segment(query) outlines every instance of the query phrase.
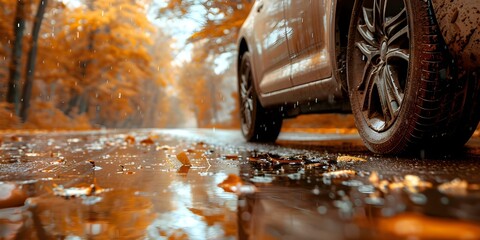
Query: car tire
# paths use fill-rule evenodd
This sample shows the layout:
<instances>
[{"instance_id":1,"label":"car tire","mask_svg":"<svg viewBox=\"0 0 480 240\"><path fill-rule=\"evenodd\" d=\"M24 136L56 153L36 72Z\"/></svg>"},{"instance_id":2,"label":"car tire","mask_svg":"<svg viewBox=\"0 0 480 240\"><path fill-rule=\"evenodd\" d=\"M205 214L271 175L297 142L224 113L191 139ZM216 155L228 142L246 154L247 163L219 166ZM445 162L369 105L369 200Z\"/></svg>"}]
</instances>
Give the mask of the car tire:
<instances>
[{"instance_id":1,"label":"car tire","mask_svg":"<svg viewBox=\"0 0 480 240\"><path fill-rule=\"evenodd\" d=\"M238 90L241 120L241 127L242 133L247 141L254 142L274 142L277 138L280 132L283 120L279 112L274 109L267 109L262 106L258 98L258 97L254 82L250 55L249 51L242 54L238 72Z\"/></svg>"},{"instance_id":2,"label":"car tire","mask_svg":"<svg viewBox=\"0 0 480 240\"><path fill-rule=\"evenodd\" d=\"M463 146L473 133L478 123L479 114L474 111L478 106L479 82L472 78L456 77L455 66L453 66L433 13L431 2L422 0L358 0L355 5L350 27L347 51L347 80L352 110L358 130L367 147L373 152L383 154L394 154L420 150L452 148Z\"/></svg>"}]
</instances>

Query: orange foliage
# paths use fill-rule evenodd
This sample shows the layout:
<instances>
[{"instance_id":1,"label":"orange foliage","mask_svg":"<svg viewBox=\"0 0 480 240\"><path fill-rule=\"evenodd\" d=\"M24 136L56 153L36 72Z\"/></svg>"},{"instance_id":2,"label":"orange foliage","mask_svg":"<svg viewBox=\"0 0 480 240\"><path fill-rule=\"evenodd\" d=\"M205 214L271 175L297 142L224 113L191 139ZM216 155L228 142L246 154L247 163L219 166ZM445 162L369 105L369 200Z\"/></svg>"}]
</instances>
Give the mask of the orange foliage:
<instances>
[{"instance_id":1,"label":"orange foliage","mask_svg":"<svg viewBox=\"0 0 480 240\"><path fill-rule=\"evenodd\" d=\"M14 129L19 127L20 125L20 119L16 116L14 114L10 105L10 104L0 102L0 129Z\"/></svg>"},{"instance_id":2,"label":"orange foliage","mask_svg":"<svg viewBox=\"0 0 480 240\"><path fill-rule=\"evenodd\" d=\"M249 13L254 1L248 0L239 0L235 1L227 0L170 0L165 8L161 9L160 13L162 14L169 11L173 12L177 17L182 17L186 15L191 11L193 6L197 7L202 6L205 10L205 14L202 28L191 36L189 40L192 42L205 39L209 39L207 49L216 53L220 53L233 50L238 35L238 31Z\"/></svg>"},{"instance_id":3,"label":"orange foliage","mask_svg":"<svg viewBox=\"0 0 480 240\"><path fill-rule=\"evenodd\" d=\"M160 124L166 124L166 118L160 119L161 112L168 110L168 96L162 88L167 87L175 73L170 70L172 57L169 53L171 42L170 37L162 33L161 29L156 29L146 15L150 3L146 1L114 0L90 1L80 1L74 5L66 5L60 0L53 0L48 3L38 42L37 67L35 73L32 97L32 101L41 104L32 104L32 113L24 126L29 128L36 127L49 129L66 128L78 129L88 127L92 124L110 127L156 127ZM0 55L5 57L0 59L0 87L5 85L8 73L14 13L16 1L0 0ZM32 23L33 8L27 7L27 32ZM0 124L0 128L13 128L17 119ZM38 0L27 1L29 6L38 6ZM9 111L1 109L0 116L10 116ZM3 86L0 90L0 97L6 96ZM39 112L35 112L35 107L40 107ZM58 120L53 122L48 119Z\"/></svg>"},{"instance_id":4,"label":"orange foliage","mask_svg":"<svg viewBox=\"0 0 480 240\"><path fill-rule=\"evenodd\" d=\"M28 129L37 129L60 130L85 130L92 129L87 117L83 115L71 117L67 116L59 110L53 107L51 102L34 102L29 114L29 118L25 124L23 124L23 128Z\"/></svg>"}]
</instances>

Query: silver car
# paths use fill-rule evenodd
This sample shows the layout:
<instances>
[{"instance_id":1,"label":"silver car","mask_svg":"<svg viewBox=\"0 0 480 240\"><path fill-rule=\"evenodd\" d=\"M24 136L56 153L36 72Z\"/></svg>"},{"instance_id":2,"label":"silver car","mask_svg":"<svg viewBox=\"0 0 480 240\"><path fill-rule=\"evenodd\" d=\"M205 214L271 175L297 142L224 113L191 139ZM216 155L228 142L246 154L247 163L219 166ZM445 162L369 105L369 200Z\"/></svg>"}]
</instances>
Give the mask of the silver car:
<instances>
[{"instance_id":1,"label":"silver car","mask_svg":"<svg viewBox=\"0 0 480 240\"><path fill-rule=\"evenodd\" d=\"M463 146L476 129L480 115L478 107L480 82L476 74L478 63L462 64L462 55L451 51L454 43L446 43L443 35L448 34L450 21L437 21L436 15L443 7L429 0L361 0L357 1L337 0L259 0L254 5L239 34L237 69L242 131L248 141L275 141L281 129L282 119L308 113L353 113L359 133L367 146L373 152L383 154L393 154L437 148L457 148ZM476 4L473 0L453 1L468 4ZM443 26L437 22L446 22ZM474 52L474 57L478 56L478 52Z\"/></svg>"}]
</instances>

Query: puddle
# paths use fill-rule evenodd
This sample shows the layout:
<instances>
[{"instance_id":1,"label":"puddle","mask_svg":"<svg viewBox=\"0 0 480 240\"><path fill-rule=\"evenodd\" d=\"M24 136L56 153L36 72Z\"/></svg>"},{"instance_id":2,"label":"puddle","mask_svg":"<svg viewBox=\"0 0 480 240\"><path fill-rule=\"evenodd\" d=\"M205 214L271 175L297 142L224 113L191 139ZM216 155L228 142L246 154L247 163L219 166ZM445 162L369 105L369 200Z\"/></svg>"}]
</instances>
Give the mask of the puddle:
<instances>
[{"instance_id":1,"label":"puddle","mask_svg":"<svg viewBox=\"0 0 480 240\"><path fill-rule=\"evenodd\" d=\"M240 239L280 239L290 238L307 239L317 235L325 239L420 238L432 239L456 237L466 238L480 236L478 226L480 211L478 204L480 189L478 182L467 181L460 178L445 178L426 171L421 174L409 170L417 166L415 161L406 167L409 171L386 170L375 164L376 158L359 154L336 154L281 148L277 146L243 144L231 146L184 138L178 139L166 133L141 131L79 136L74 135L19 137L23 142L34 141L22 150L16 144L24 143L3 137L1 161L18 155L17 162L0 169L0 225L6 230L1 232L0 238L45 239ZM9 166L16 164L26 171ZM460 236L451 234L461 231Z\"/></svg>"}]
</instances>

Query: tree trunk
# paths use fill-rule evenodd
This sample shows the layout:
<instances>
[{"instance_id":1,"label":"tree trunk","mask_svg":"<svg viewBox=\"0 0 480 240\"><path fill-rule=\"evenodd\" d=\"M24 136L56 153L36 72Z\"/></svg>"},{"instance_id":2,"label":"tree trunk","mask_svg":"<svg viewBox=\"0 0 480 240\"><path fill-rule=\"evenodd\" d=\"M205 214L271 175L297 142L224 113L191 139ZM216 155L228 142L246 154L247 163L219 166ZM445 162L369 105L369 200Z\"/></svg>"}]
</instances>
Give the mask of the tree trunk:
<instances>
[{"instance_id":1,"label":"tree trunk","mask_svg":"<svg viewBox=\"0 0 480 240\"><path fill-rule=\"evenodd\" d=\"M28 54L26 77L23 90L23 101L20 113L21 121L25 122L28 117L28 110L30 106L30 102L34 76L36 59L37 55L38 42L38 38L41 25L45 11L46 5L47 7L48 0L41 0L36 13L34 25L32 29L31 47Z\"/></svg>"},{"instance_id":2,"label":"tree trunk","mask_svg":"<svg viewBox=\"0 0 480 240\"><path fill-rule=\"evenodd\" d=\"M16 115L19 116L20 92L21 64L22 50L22 42L24 33L25 25L25 4L24 0L18 0L16 8L15 19L13 28L14 30L14 36L12 50L10 65L10 72L8 86L7 98L7 102L13 104L14 110Z\"/></svg>"}]
</instances>

